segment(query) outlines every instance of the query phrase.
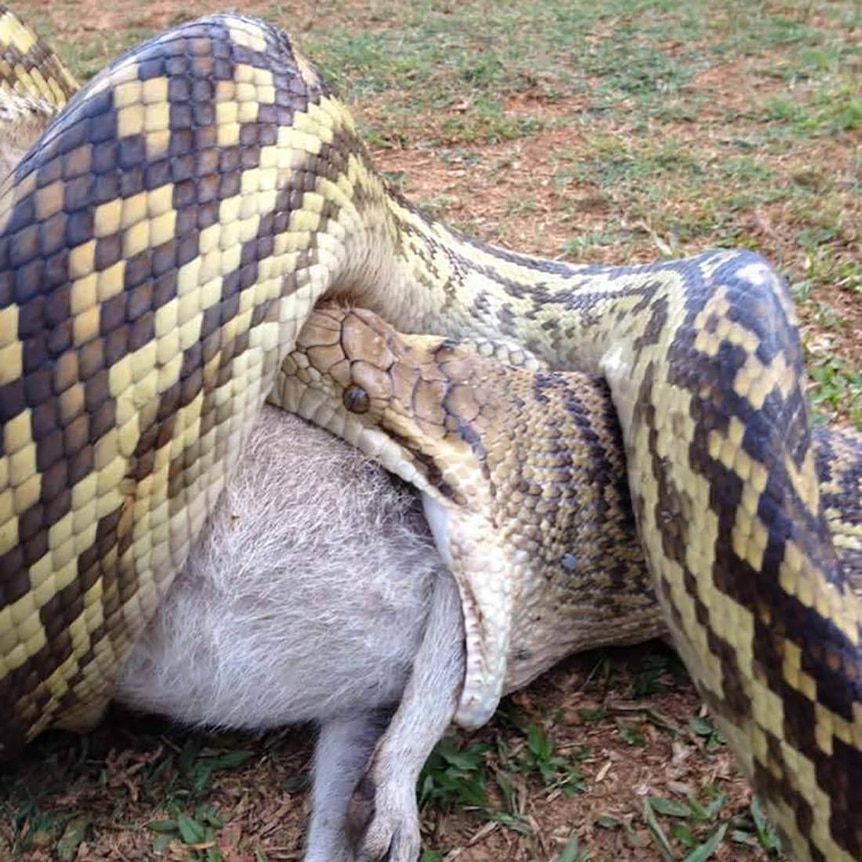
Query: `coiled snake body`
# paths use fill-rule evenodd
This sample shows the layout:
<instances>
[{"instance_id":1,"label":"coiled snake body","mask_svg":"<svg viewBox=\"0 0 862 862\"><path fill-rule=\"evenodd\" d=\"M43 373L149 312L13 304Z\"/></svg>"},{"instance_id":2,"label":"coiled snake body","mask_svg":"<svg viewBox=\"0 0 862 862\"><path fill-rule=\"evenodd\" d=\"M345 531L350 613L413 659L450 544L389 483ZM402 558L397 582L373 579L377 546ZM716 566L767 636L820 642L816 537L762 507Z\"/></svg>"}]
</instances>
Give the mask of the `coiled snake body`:
<instances>
[{"instance_id":1,"label":"coiled snake body","mask_svg":"<svg viewBox=\"0 0 862 862\"><path fill-rule=\"evenodd\" d=\"M283 361L319 297L341 298L374 310L402 331L484 339L520 347L555 368L588 372L605 378L621 425L638 533L666 623L685 662L797 859L852 860L862 855L859 783L862 779L862 657L859 604L838 566L821 503L792 304L784 283L763 260L747 252L718 251L647 267L572 266L520 256L474 242L425 217L390 191L374 171L347 111L280 30L261 21L223 14L179 26L127 53L76 95L0 190L0 405L4 425L0 483L0 740L8 752L52 723L79 729L96 721L124 655L179 569ZM502 686L516 594L504 554L475 535L473 524L445 523L468 617L468 671L459 715L464 724L482 723L494 709ZM445 405L420 417L431 439L449 397L470 398L465 389L419 378L422 403Z\"/></svg>"},{"instance_id":2,"label":"coiled snake body","mask_svg":"<svg viewBox=\"0 0 862 862\"><path fill-rule=\"evenodd\" d=\"M505 672L506 691L518 689L562 658L580 650L641 642L665 631L636 534L619 425L604 380L587 374L548 371L521 350L490 342L400 333L369 310L321 304L312 313L279 373L270 401L326 428L359 448L423 492L429 521L438 533L438 545L465 589L464 604L470 609L469 577L495 560L513 593L512 629ZM862 437L855 431L819 428L813 434L824 509L835 522L833 532L851 588L862 597L862 538L852 525L861 523ZM475 608L464 615L469 624L480 617Z\"/></svg>"}]
</instances>

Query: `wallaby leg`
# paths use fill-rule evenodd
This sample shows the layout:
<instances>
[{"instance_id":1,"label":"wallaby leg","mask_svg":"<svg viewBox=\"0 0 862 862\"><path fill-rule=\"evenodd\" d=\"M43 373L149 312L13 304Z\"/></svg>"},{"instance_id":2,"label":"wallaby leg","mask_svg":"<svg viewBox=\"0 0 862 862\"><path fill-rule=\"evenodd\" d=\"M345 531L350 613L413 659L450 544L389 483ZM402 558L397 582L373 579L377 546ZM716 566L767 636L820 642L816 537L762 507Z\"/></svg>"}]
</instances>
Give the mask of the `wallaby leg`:
<instances>
[{"instance_id":1,"label":"wallaby leg","mask_svg":"<svg viewBox=\"0 0 862 862\"><path fill-rule=\"evenodd\" d=\"M367 711L352 717L332 719L322 724L314 753L312 807L304 862L354 862L354 855L345 835L345 821L348 804L352 792L367 766L372 752L386 726L389 711Z\"/></svg>"},{"instance_id":2,"label":"wallaby leg","mask_svg":"<svg viewBox=\"0 0 862 862\"><path fill-rule=\"evenodd\" d=\"M350 801L347 818L347 834L356 849L357 859L366 862L413 862L419 858L420 846L419 818L416 797L416 784L423 765L451 722L458 703L465 667L463 621L459 594L453 577L442 575L436 583L425 634L413 665L412 673L399 706L388 727L378 743L370 762Z\"/></svg>"}]
</instances>

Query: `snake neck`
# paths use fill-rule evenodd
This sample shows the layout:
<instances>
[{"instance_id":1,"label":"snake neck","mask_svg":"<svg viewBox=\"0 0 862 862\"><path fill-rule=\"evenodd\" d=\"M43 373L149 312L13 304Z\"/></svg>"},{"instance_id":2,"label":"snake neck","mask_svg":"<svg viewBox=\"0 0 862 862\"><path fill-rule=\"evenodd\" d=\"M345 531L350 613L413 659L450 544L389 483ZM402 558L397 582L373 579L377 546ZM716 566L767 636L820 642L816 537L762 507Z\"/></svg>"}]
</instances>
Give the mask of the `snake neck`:
<instances>
[{"instance_id":1,"label":"snake neck","mask_svg":"<svg viewBox=\"0 0 862 862\"><path fill-rule=\"evenodd\" d=\"M387 186L368 166L366 200L374 201L369 214L359 214L367 227L359 237L363 247L346 255L352 262L340 287L356 302L377 312L403 332L435 332L456 337L508 340L526 348L554 368L625 377L632 369L619 366L618 347L665 328L669 313L682 314L684 306L714 290L713 278L729 268L736 272L749 268L752 279L775 283L779 281L769 266L754 253L736 250L713 250L694 257L643 265L618 266L572 264L513 252L479 241L427 216Z\"/></svg>"}]
</instances>

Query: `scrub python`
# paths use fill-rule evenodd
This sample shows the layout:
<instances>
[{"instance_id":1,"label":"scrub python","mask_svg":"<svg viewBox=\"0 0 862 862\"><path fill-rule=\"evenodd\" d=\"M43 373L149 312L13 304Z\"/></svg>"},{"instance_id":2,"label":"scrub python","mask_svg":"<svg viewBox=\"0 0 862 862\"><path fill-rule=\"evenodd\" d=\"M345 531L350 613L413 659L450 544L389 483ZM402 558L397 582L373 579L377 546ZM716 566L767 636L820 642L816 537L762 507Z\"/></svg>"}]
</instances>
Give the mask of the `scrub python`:
<instances>
[{"instance_id":1,"label":"scrub python","mask_svg":"<svg viewBox=\"0 0 862 862\"><path fill-rule=\"evenodd\" d=\"M97 721L120 663L180 567L304 323L322 296L374 310L401 331L483 340L478 349L603 377L620 420L636 527L665 620L692 676L797 860L852 860L862 858L862 656L859 603L839 565L821 503L793 306L784 283L762 259L748 252L718 251L648 266L575 266L526 257L480 244L428 219L391 191L374 171L349 113L282 31L262 21L220 14L179 26L126 53L74 96L0 189L0 409L4 428L0 483L0 740L7 755L51 724L81 730ZM499 698L518 594L499 541L474 535L473 497L493 506L494 484L465 496L472 480L405 438L398 449L451 508L437 515L438 542L448 546L466 610L468 666L458 718L469 726L487 721ZM427 447L443 426L472 452L505 454L505 438L478 439L469 389L432 375L391 386L392 399L409 391ZM351 415L381 415L379 367L359 359L342 398ZM548 397L537 365L532 384L509 403ZM31 46L23 37L16 44L23 58ZM378 359L383 337L369 342ZM519 492L530 492L526 467Z\"/></svg>"}]
</instances>

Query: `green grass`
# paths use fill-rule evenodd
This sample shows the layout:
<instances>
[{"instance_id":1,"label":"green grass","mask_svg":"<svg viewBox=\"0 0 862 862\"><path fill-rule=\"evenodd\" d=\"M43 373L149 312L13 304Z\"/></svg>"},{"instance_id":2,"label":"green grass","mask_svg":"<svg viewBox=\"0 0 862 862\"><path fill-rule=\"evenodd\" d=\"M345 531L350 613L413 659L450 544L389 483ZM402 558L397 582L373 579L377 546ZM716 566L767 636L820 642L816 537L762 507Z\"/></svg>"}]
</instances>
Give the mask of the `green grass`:
<instances>
[{"instance_id":1,"label":"green grass","mask_svg":"<svg viewBox=\"0 0 862 862\"><path fill-rule=\"evenodd\" d=\"M803 322L817 318L814 335L831 334L833 355L807 351L813 379L812 400L821 418L846 417L862 428L857 352L852 332L824 322L820 307L834 300L834 289L857 298L862 158L853 144L862 128L862 58L853 35L862 18L854 0L768 2L755 6L735 0L681 4L664 0L616 0L596 5L547 0L513 4L421 2L407 5L382 0L370 7L323 2L323 24L303 36L302 42L360 113L362 128L373 147L432 149L444 160L471 148L479 161L483 147L541 139L553 130L569 130L574 145L554 176L558 223L571 228L570 237L542 252L576 259L625 260L651 248L655 255L682 254L709 246L743 246L763 253L782 267L798 296ZM608 210L603 226L582 227L583 213L568 191L586 189ZM533 195L512 200L502 213L509 223L528 222L543 208ZM450 200L436 196L425 202L429 211L470 230L482 224L449 209ZM289 7L276 4L269 12L288 23ZM835 319L847 319L843 303Z\"/></svg>"},{"instance_id":2,"label":"green grass","mask_svg":"<svg viewBox=\"0 0 862 862\"><path fill-rule=\"evenodd\" d=\"M388 104L391 127L408 116L464 104L474 129L499 112L507 96L526 92L551 101L586 93L592 103L582 113L584 120L607 111L635 112L638 122L650 117L693 116L702 101L691 85L697 74L718 65L763 55L764 67L759 74L790 78L804 97L840 119L837 128L858 128L849 75L859 64L851 36L846 29L853 3L819 4L800 2L763 4L764 12L752 14L749 5L735 2L686 4L617 0L607 3L524 2L516 4L469 3L454 9L448 4L421 2L412 4L376 3L371 14L348 6L331 26L321 26L302 41L351 99L360 102L384 93L395 96ZM755 118L768 123L776 118L774 105L752 106ZM290 20L288 8L276 4L270 11L275 19ZM839 104L833 104L836 93L845 93ZM380 26L397 19L400 26ZM820 15L814 24L814 6ZM831 120L822 131L833 129Z\"/></svg>"},{"instance_id":3,"label":"green grass","mask_svg":"<svg viewBox=\"0 0 862 862\"><path fill-rule=\"evenodd\" d=\"M580 229L581 212L559 193L559 223L573 226L571 238L548 252L578 259L627 260L647 243L661 254L679 254L709 246L743 246L760 252L777 262L793 285L807 284L807 298L799 300L803 320L816 319L816 333L830 332L837 358L807 352L813 380L812 401L822 418L847 417L861 428L859 354L853 350L855 327L842 331L843 307L829 324L819 310L832 299L817 296L826 289L858 297L862 158L852 144L862 127L862 100L859 95L862 58L850 29L862 20L858 3L790 0L752 6L739 2L678 4L659 0L617 0L602 4L551 2L506 5L417 3L403 11L399 27L374 25L393 20L394 6L379 2L371 19L356 11L354 23L313 34L308 46L325 68L334 70L347 98L362 109L366 133L376 147L439 148L442 152L542 137L550 129L568 129L579 144L553 178L558 189L591 189L609 210L603 229ZM505 217L527 222L540 207L531 196L510 202ZM506 109L517 98L526 99L526 112ZM844 152L840 166L831 161L836 146ZM435 214L447 216L446 205L431 207Z\"/></svg>"},{"instance_id":4,"label":"green grass","mask_svg":"<svg viewBox=\"0 0 862 862\"><path fill-rule=\"evenodd\" d=\"M493 723L476 737L457 734L441 741L428 761L419 782L419 798L424 817L456 812L462 818L496 825L518 833L522 841L535 849L538 840L533 822L522 807L525 787L540 799L562 793L570 798L590 792L593 781L585 776L581 765L599 753L589 745L573 745L553 714L523 725L519 711L505 704ZM780 845L756 797L741 811L732 807L720 784L706 779L696 786L680 785L673 795L647 794L635 815L598 814L591 828L616 833L631 849L651 847L663 862L704 862L726 844L739 859L780 859ZM597 654L585 684L606 693L609 706L579 710L587 737L598 731L603 740L612 740L615 732L620 750L646 748L657 734L681 751L689 746L707 758L727 757L725 741L703 714L693 715L685 727L653 705L654 697L687 688L690 684L680 660L667 649L638 655L608 651ZM573 833L554 859L591 860L590 843Z\"/></svg>"},{"instance_id":5,"label":"green grass","mask_svg":"<svg viewBox=\"0 0 862 862\"><path fill-rule=\"evenodd\" d=\"M224 824L216 805L211 800L215 786L257 754L236 744L234 739L220 745L204 735L191 733L178 738L180 745L156 750L156 754L135 763L135 752L129 750L125 759L109 753L91 751L87 738L73 741L75 768L70 772L73 777L87 776L96 793L99 809L110 799L111 791L117 795L114 826L118 829L127 828L122 814L124 790L128 789L141 804L152 806L164 815L149 819L140 829L150 835L149 846L155 856L163 855L172 845L186 847L185 859L221 862L223 856L215 840L219 830ZM29 852L47 850L61 860L76 860L79 847L90 837L95 824L105 825L105 810L94 811L81 799L78 805L56 805L57 795L68 796L71 792L67 762L69 743L60 737L40 743L52 778L38 786L12 773L8 776L0 773L0 813L13 827L15 838L7 848L0 840L0 854L5 848L15 859ZM303 789L305 783L302 776L295 776L296 790ZM150 740L144 728L140 740L144 748ZM130 767L130 776L122 777Z\"/></svg>"}]
</instances>

